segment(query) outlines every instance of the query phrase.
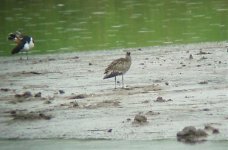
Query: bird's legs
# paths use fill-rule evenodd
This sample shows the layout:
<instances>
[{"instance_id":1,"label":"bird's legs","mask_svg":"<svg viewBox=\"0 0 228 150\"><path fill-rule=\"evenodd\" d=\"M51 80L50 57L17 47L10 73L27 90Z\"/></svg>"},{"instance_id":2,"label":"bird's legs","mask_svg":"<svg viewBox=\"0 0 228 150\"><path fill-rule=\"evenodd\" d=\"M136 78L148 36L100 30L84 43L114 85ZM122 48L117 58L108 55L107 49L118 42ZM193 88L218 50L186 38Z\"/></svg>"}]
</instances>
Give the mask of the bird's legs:
<instances>
[{"instance_id":1,"label":"bird's legs","mask_svg":"<svg viewBox=\"0 0 228 150\"><path fill-rule=\"evenodd\" d=\"M116 75L115 77L115 90L116 88Z\"/></svg>"},{"instance_id":2,"label":"bird's legs","mask_svg":"<svg viewBox=\"0 0 228 150\"><path fill-rule=\"evenodd\" d=\"M28 51L26 51L27 61L28 59Z\"/></svg>"},{"instance_id":3,"label":"bird's legs","mask_svg":"<svg viewBox=\"0 0 228 150\"><path fill-rule=\"evenodd\" d=\"M124 88L124 78L122 73L122 88Z\"/></svg>"}]
</instances>

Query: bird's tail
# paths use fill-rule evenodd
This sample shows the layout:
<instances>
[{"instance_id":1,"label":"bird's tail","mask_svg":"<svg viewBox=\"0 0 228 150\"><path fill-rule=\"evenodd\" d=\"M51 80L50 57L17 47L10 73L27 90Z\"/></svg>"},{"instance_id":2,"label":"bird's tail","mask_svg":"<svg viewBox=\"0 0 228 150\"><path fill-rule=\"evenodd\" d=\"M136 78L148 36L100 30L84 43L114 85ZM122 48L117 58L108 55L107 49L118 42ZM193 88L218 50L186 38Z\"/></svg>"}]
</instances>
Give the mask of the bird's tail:
<instances>
[{"instance_id":1,"label":"bird's tail","mask_svg":"<svg viewBox=\"0 0 228 150\"><path fill-rule=\"evenodd\" d=\"M20 52L21 48L19 47L15 47L11 52L11 54L15 54L19 52Z\"/></svg>"}]
</instances>

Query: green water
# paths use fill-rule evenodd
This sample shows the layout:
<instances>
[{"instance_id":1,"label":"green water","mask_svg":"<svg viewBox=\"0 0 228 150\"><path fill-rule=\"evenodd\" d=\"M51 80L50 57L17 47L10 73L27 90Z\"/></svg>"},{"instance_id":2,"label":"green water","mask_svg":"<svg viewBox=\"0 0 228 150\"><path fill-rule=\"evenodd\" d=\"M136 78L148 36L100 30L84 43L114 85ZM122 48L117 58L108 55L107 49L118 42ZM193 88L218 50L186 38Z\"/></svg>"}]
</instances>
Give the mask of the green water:
<instances>
[{"instance_id":1,"label":"green water","mask_svg":"<svg viewBox=\"0 0 228 150\"><path fill-rule=\"evenodd\" d=\"M228 145L228 141L208 141L203 143L191 144L187 144L178 142L174 140L157 140L143 141L119 140L121 141L115 140L59 140L55 139L57 140L0 140L1 150L15 150L15 148L18 150L97 150L129 150L152 149L156 150L160 149L165 150L203 150L203 149L210 150L227 150Z\"/></svg>"},{"instance_id":2,"label":"green water","mask_svg":"<svg viewBox=\"0 0 228 150\"><path fill-rule=\"evenodd\" d=\"M35 47L31 53L34 54L60 52L80 51L139 47L152 46L157 45L199 42L210 41L223 41L228 39L228 0L63 0L2 0L0 7L0 56L5 56L10 55L10 51L15 45L6 39L9 32L19 30L34 37L35 41Z\"/></svg>"}]
</instances>

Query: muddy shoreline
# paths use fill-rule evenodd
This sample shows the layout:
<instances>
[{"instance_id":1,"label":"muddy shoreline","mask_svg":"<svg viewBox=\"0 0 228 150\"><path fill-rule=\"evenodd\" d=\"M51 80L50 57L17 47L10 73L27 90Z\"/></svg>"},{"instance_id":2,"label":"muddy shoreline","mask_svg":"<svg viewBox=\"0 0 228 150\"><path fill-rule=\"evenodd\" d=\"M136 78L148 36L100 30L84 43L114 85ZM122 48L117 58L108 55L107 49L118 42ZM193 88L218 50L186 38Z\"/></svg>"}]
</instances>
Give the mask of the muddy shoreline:
<instances>
[{"instance_id":1,"label":"muddy shoreline","mask_svg":"<svg viewBox=\"0 0 228 150\"><path fill-rule=\"evenodd\" d=\"M219 134L210 134L206 140L228 140L228 70L228 61L227 42L215 42L211 43L204 43L181 45L174 45L129 49L123 49L112 51L80 52L76 53L55 54L45 55L30 55L28 61L24 60L19 60L19 56L9 57L2 57L0 61L0 127L0 139L44 139L53 138L76 139L114 139L118 140L126 139L141 140L164 139L175 139L177 132L181 130L186 126L194 126L198 128L202 128L206 125L212 126L219 130ZM114 59L124 57L126 50L131 51L132 57L132 66L125 76L125 89L122 89L120 83L114 90L114 79L103 80L103 73L106 66ZM146 123L140 124L134 123L134 117L138 114L143 115L147 118ZM121 82L121 76L117 80Z\"/></svg>"}]
</instances>

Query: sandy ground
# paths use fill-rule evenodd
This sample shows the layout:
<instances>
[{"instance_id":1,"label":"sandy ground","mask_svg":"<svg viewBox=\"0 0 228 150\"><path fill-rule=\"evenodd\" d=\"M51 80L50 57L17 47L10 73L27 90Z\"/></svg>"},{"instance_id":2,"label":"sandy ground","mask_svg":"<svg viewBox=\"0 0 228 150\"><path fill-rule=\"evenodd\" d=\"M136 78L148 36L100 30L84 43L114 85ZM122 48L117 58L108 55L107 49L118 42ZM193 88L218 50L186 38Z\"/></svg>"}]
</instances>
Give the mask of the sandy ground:
<instances>
[{"instance_id":1,"label":"sandy ground","mask_svg":"<svg viewBox=\"0 0 228 150\"><path fill-rule=\"evenodd\" d=\"M5 57L1 57L0 63L0 139L15 139L60 138L67 138L86 139L84 138L149 140L156 139L175 139L177 132L190 125L203 129L205 125L210 125L219 130L218 134L209 133L207 140L228 140L228 61L227 42L222 42L218 43L204 43L184 45L173 45L157 47L150 47L138 49L130 49L132 57L132 66L125 76L125 88L121 89L121 77L118 77L119 84L117 89L114 89L114 79L102 80L105 67L113 60L124 56L127 49L123 49L112 51L106 51L86 52L46 55L30 55L28 61L24 60L19 60L19 56ZM144 115L148 122L139 124L134 122L134 117L138 114ZM156 101L158 97L162 97L162 101ZM192 53L193 59L189 58Z\"/></svg>"}]
</instances>

